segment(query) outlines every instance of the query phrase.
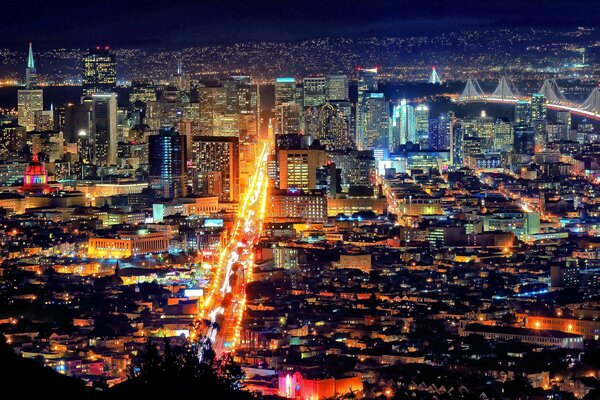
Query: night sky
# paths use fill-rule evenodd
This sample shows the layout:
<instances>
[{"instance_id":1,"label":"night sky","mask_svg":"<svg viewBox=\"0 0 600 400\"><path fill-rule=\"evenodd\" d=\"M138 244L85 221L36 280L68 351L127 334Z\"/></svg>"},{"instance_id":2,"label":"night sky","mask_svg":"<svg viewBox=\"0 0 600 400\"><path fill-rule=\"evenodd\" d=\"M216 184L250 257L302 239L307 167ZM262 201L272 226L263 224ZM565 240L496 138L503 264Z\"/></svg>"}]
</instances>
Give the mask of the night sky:
<instances>
[{"instance_id":1,"label":"night sky","mask_svg":"<svg viewBox=\"0 0 600 400\"><path fill-rule=\"evenodd\" d=\"M505 26L514 27L529 26L569 28L579 25L600 26L600 8L597 1L572 0L568 1L520 0L489 1L483 0L408 1L402 0L317 0L290 1L250 0L195 1L187 0L153 1L100 0L96 1L74 0L42 1L37 0L21 1L10 0L2 3L3 18L0 24L0 46L17 47L29 41L35 42L37 47L87 47L105 43L114 46L141 46L170 47L249 40L294 40L327 36L340 36L351 37L389 35L398 36L488 26Z\"/></svg>"}]
</instances>

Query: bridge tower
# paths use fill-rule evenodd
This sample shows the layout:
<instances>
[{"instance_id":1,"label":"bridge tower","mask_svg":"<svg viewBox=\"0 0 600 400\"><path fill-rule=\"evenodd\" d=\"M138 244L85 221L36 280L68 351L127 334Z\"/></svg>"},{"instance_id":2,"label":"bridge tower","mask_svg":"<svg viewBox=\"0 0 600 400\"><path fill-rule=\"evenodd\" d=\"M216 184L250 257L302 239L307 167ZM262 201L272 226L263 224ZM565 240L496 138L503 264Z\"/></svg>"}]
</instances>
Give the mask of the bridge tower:
<instances>
[{"instance_id":1,"label":"bridge tower","mask_svg":"<svg viewBox=\"0 0 600 400\"><path fill-rule=\"evenodd\" d=\"M562 93L562 91L558 85L555 79L546 79L543 84L539 91L539 93L543 94L549 104L565 104L569 102Z\"/></svg>"},{"instance_id":2,"label":"bridge tower","mask_svg":"<svg viewBox=\"0 0 600 400\"><path fill-rule=\"evenodd\" d=\"M498 85L495 90L490 96L491 98L505 100L517 100L517 97L512 90L506 77L502 76L500 80Z\"/></svg>"},{"instance_id":3,"label":"bridge tower","mask_svg":"<svg viewBox=\"0 0 600 400\"><path fill-rule=\"evenodd\" d=\"M485 95L478 82L476 78L469 78L462 93L457 100L460 101L468 101L479 100L484 99Z\"/></svg>"},{"instance_id":4,"label":"bridge tower","mask_svg":"<svg viewBox=\"0 0 600 400\"><path fill-rule=\"evenodd\" d=\"M586 100L581 104L580 109L596 114L600 114L600 89L597 87L595 87Z\"/></svg>"}]
</instances>

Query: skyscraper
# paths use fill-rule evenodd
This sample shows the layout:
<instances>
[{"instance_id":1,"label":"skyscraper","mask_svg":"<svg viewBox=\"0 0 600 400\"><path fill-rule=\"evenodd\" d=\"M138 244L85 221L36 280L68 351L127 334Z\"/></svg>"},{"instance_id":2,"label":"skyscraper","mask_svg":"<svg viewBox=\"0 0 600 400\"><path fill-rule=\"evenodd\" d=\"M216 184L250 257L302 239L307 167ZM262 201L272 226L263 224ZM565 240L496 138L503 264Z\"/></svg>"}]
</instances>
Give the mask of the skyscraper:
<instances>
[{"instance_id":1,"label":"skyscraper","mask_svg":"<svg viewBox=\"0 0 600 400\"><path fill-rule=\"evenodd\" d=\"M482 150L488 150L492 148L494 143L494 118L490 117L486 115L485 111L482 111L480 116L476 120L476 126L475 128L477 137L481 139L480 143L481 143Z\"/></svg>"},{"instance_id":2,"label":"skyscraper","mask_svg":"<svg viewBox=\"0 0 600 400\"><path fill-rule=\"evenodd\" d=\"M521 125L517 125L514 129L514 153L519 154L533 155L535 151L535 131L533 127L525 126Z\"/></svg>"},{"instance_id":3,"label":"skyscraper","mask_svg":"<svg viewBox=\"0 0 600 400\"><path fill-rule=\"evenodd\" d=\"M531 116L532 120L541 119L546 119L547 115L547 111L546 102L545 96L541 93L533 93L531 100Z\"/></svg>"},{"instance_id":4,"label":"skyscraper","mask_svg":"<svg viewBox=\"0 0 600 400\"><path fill-rule=\"evenodd\" d=\"M186 137L173 129L162 129L158 134L150 135L148 140L149 179L154 198L159 199L172 199L186 195Z\"/></svg>"},{"instance_id":5,"label":"skyscraper","mask_svg":"<svg viewBox=\"0 0 600 400\"><path fill-rule=\"evenodd\" d=\"M416 143L416 123L414 107L408 104L406 100L403 98L399 104L394 105L392 120L392 137L390 141L390 150L393 151L397 149L399 145L403 145L409 142Z\"/></svg>"},{"instance_id":6,"label":"skyscraper","mask_svg":"<svg viewBox=\"0 0 600 400\"><path fill-rule=\"evenodd\" d=\"M494 139L493 146L494 150L504 151L508 151L512 149L514 140L513 139L513 127L511 123L498 118L495 122L493 127L494 133Z\"/></svg>"},{"instance_id":7,"label":"skyscraper","mask_svg":"<svg viewBox=\"0 0 600 400\"><path fill-rule=\"evenodd\" d=\"M302 129L302 104L300 100L299 90L297 89L296 80L291 77L281 77L276 79L275 84L275 108L274 112L275 118L274 130L276 135L297 132Z\"/></svg>"},{"instance_id":8,"label":"skyscraper","mask_svg":"<svg viewBox=\"0 0 600 400\"><path fill-rule=\"evenodd\" d=\"M37 85L37 74L34 60L32 47L32 43L29 43L28 58L26 70L26 89L34 89Z\"/></svg>"},{"instance_id":9,"label":"skyscraper","mask_svg":"<svg viewBox=\"0 0 600 400\"><path fill-rule=\"evenodd\" d=\"M26 70L26 89L17 91L17 99L18 123L25 127L26 131L31 131L36 130L36 119L39 119L43 110L43 92L41 89L37 89L37 78L31 42L29 45L28 58Z\"/></svg>"},{"instance_id":10,"label":"skyscraper","mask_svg":"<svg viewBox=\"0 0 600 400\"><path fill-rule=\"evenodd\" d=\"M319 109L319 128L317 131L316 139L320 140L321 144L332 150L353 148L353 139L349 132L351 121L351 109L350 102L327 102Z\"/></svg>"},{"instance_id":11,"label":"skyscraper","mask_svg":"<svg viewBox=\"0 0 600 400\"><path fill-rule=\"evenodd\" d=\"M92 164L96 166L104 166L115 165L117 162L117 96L113 92L112 94L95 94L91 96L91 121L90 144L92 152Z\"/></svg>"},{"instance_id":12,"label":"skyscraper","mask_svg":"<svg viewBox=\"0 0 600 400\"><path fill-rule=\"evenodd\" d=\"M357 140L360 150L373 149L383 149L388 148L388 142L389 116L388 105L383 93L371 92L365 92L363 100L359 106L361 110L360 114L361 118L359 122L361 126L359 130L359 136Z\"/></svg>"},{"instance_id":13,"label":"skyscraper","mask_svg":"<svg viewBox=\"0 0 600 400\"><path fill-rule=\"evenodd\" d=\"M430 127L429 148L436 150L446 150L453 146L453 138L452 131L455 117L453 112L449 112L440 114L436 122L432 123L430 121Z\"/></svg>"},{"instance_id":14,"label":"skyscraper","mask_svg":"<svg viewBox=\"0 0 600 400\"><path fill-rule=\"evenodd\" d=\"M114 92L116 85L116 57L108 47L97 47L90 50L88 54L84 56L83 63L83 85L84 95L88 96L94 94L105 94Z\"/></svg>"},{"instance_id":15,"label":"skyscraper","mask_svg":"<svg viewBox=\"0 0 600 400\"><path fill-rule=\"evenodd\" d=\"M325 103L326 97L326 78L323 76L316 76L314 77L307 77L303 79L303 103L304 107L315 107L320 106Z\"/></svg>"},{"instance_id":16,"label":"skyscraper","mask_svg":"<svg viewBox=\"0 0 600 400\"><path fill-rule=\"evenodd\" d=\"M356 130L355 134L356 136L355 141L359 149L364 149L366 133L368 99L369 92L376 92L378 89L378 72L377 68L366 69L364 68L358 68L358 99L356 113Z\"/></svg>"},{"instance_id":17,"label":"skyscraper","mask_svg":"<svg viewBox=\"0 0 600 400\"><path fill-rule=\"evenodd\" d=\"M523 100L519 100L515 105L515 125L527 126L531 126L531 107L528 101Z\"/></svg>"},{"instance_id":18,"label":"skyscraper","mask_svg":"<svg viewBox=\"0 0 600 400\"><path fill-rule=\"evenodd\" d=\"M240 171L239 162L240 158L239 145L239 139L235 137L203 136L198 136L192 141L193 151L192 149L193 165L192 177L195 192L199 194L219 197L220 201L235 202L239 201Z\"/></svg>"},{"instance_id":19,"label":"skyscraper","mask_svg":"<svg viewBox=\"0 0 600 400\"><path fill-rule=\"evenodd\" d=\"M419 143L422 147L426 147L429 142L429 107L425 104L418 104L415 108L415 137L416 143Z\"/></svg>"},{"instance_id":20,"label":"skyscraper","mask_svg":"<svg viewBox=\"0 0 600 400\"><path fill-rule=\"evenodd\" d=\"M326 100L348 100L349 97L348 92L348 79L346 75L326 75Z\"/></svg>"}]
</instances>

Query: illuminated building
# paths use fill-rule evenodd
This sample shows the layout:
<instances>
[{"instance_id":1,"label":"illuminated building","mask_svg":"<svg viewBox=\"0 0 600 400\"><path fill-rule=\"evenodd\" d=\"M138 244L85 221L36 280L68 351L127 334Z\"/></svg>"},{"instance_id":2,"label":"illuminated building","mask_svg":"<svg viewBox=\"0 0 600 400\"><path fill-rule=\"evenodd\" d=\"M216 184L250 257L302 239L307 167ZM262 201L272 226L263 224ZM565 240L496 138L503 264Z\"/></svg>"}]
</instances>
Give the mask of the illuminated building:
<instances>
[{"instance_id":1,"label":"illuminated building","mask_svg":"<svg viewBox=\"0 0 600 400\"><path fill-rule=\"evenodd\" d=\"M239 139L235 137L200 136L193 139L192 146L193 167L192 174L194 189L197 193L210 196L219 196L221 201L232 202L237 202L239 198L240 173L239 162Z\"/></svg>"},{"instance_id":2,"label":"illuminated building","mask_svg":"<svg viewBox=\"0 0 600 400\"><path fill-rule=\"evenodd\" d=\"M226 88L222 86L202 86L198 88L199 106L199 121L201 129L201 135L210 136L214 135L215 125L215 121L222 115L226 114L227 92Z\"/></svg>"},{"instance_id":3,"label":"illuminated building","mask_svg":"<svg viewBox=\"0 0 600 400\"><path fill-rule=\"evenodd\" d=\"M414 107L408 104L406 100L402 99L400 103L394 105L392 113L392 125L390 143L390 151L396 151L400 145L406 144L407 142L416 143L416 124Z\"/></svg>"},{"instance_id":4,"label":"illuminated building","mask_svg":"<svg viewBox=\"0 0 600 400\"><path fill-rule=\"evenodd\" d=\"M17 95L18 99L17 103L18 115L18 123L23 126L24 126L27 131L32 131L37 129L36 123L36 115L42 113L43 109L43 91L40 89L27 89L23 90L18 90Z\"/></svg>"},{"instance_id":5,"label":"illuminated building","mask_svg":"<svg viewBox=\"0 0 600 400\"><path fill-rule=\"evenodd\" d=\"M303 107L316 107L320 106L325 103L326 99L326 78L323 76L318 76L314 77L307 77L303 79Z\"/></svg>"},{"instance_id":6,"label":"illuminated building","mask_svg":"<svg viewBox=\"0 0 600 400\"><path fill-rule=\"evenodd\" d=\"M584 344L582 335L567 333L561 331L511 327L512 326L499 326L476 324L466 324L465 321L461 321L461 326L459 329L460 336L478 335L484 337L489 340L503 340L507 341L512 340L518 340L524 343L529 343L540 346L557 347L571 349L583 349Z\"/></svg>"},{"instance_id":7,"label":"illuminated building","mask_svg":"<svg viewBox=\"0 0 600 400\"><path fill-rule=\"evenodd\" d=\"M88 239L87 256L93 258L106 258L115 259L157 253L163 253L169 250L170 239L163 233L157 232L155 233L120 234L118 238L107 238L93 237Z\"/></svg>"},{"instance_id":8,"label":"illuminated building","mask_svg":"<svg viewBox=\"0 0 600 400\"><path fill-rule=\"evenodd\" d=\"M293 374L287 374L279 376L279 396L292 399L319 399L330 398L351 393L360 396L363 390L363 384L360 376L358 375L335 378L334 377L324 378L314 378L304 377L301 373L297 372Z\"/></svg>"},{"instance_id":9,"label":"illuminated building","mask_svg":"<svg viewBox=\"0 0 600 400\"><path fill-rule=\"evenodd\" d=\"M117 101L116 94L94 94L91 98L91 130L88 140L87 140L92 152L92 164L96 166L104 166L115 165L117 161Z\"/></svg>"},{"instance_id":10,"label":"illuminated building","mask_svg":"<svg viewBox=\"0 0 600 400\"><path fill-rule=\"evenodd\" d=\"M434 149L439 150L445 150L454 147L453 141L456 136L453 131L454 129L454 125L456 122L456 118L453 111L449 111L444 114L440 114L439 119L439 133L437 139L433 142L435 145Z\"/></svg>"},{"instance_id":11,"label":"illuminated building","mask_svg":"<svg viewBox=\"0 0 600 400\"><path fill-rule=\"evenodd\" d=\"M83 57L83 89L85 97L95 94L106 94L114 92L116 85L116 57L108 47L97 47L94 49L90 49L89 53Z\"/></svg>"},{"instance_id":12,"label":"illuminated building","mask_svg":"<svg viewBox=\"0 0 600 400\"><path fill-rule=\"evenodd\" d=\"M571 127L571 112L567 111L560 110L556 112L556 122L558 125L562 125L566 126L567 130L572 128Z\"/></svg>"},{"instance_id":13,"label":"illuminated building","mask_svg":"<svg viewBox=\"0 0 600 400\"><path fill-rule=\"evenodd\" d=\"M367 92L363 97L358 106L357 110L359 117L357 121L357 144L360 150L375 149L384 149L388 148L388 142L389 116L388 105L383 93Z\"/></svg>"},{"instance_id":14,"label":"illuminated building","mask_svg":"<svg viewBox=\"0 0 600 400\"><path fill-rule=\"evenodd\" d=\"M374 68L358 68L358 83L359 101L360 99L360 94L364 92L371 91L378 91L378 68L376 67Z\"/></svg>"},{"instance_id":15,"label":"illuminated building","mask_svg":"<svg viewBox=\"0 0 600 400\"><path fill-rule=\"evenodd\" d=\"M29 43L28 60L26 70L26 89L29 90L34 89L37 85L37 74L34 60L32 47L32 43Z\"/></svg>"},{"instance_id":16,"label":"illuminated building","mask_svg":"<svg viewBox=\"0 0 600 400\"><path fill-rule=\"evenodd\" d=\"M534 329L543 331L548 330L560 331L577 335L581 335L587 340L598 340L600 337L600 313L595 309L575 309L572 317L552 315L533 315L518 313L516 315L517 320L522 322L526 328Z\"/></svg>"},{"instance_id":17,"label":"illuminated building","mask_svg":"<svg viewBox=\"0 0 600 400\"><path fill-rule=\"evenodd\" d=\"M532 117L531 112L531 107L528 101L523 100L519 100L515 105L515 125L528 126L531 124Z\"/></svg>"},{"instance_id":18,"label":"illuminated building","mask_svg":"<svg viewBox=\"0 0 600 400\"><path fill-rule=\"evenodd\" d=\"M32 160L27 166L23 180L23 184L20 190L27 193L41 194L39 193L46 193L50 191L50 187L48 184L48 175L43 163L39 161L37 153L35 153Z\"/></svg>"},{"instance_id":19,"label":"illuminated building","mask_svg":"<svg viewBox=\"0 0 600 400\"><path fill-rule=\"evenodd\" d=\"M286 189L315 190L317 183L317 169L327 163L326 152L320 149L279 149L279 189Z\"/></svg>"},{"instance_id":20,"label":"illuminated building","mask_svg":"<svg viewBox=\"0 0 600 400\"><path fill-rule=\"evenodd\" d=\"M533 155L535 151L535 141L536 133L534 128L529 126L518 125L514 127L514 145L513 149L515 153L520 154Z\"/></svg>"},{"instance_id":21,"label":"illuminated building","mask_svg":"<svg viewBox=\"0 0 600 400\"><path fill-rule=\"evenodd\" d=\"M487 150L491 149L494 143L494 118L490 117L486 115L485 111L482 111L480 116L476 120L476 124L475 129L477 137L480 139L482 150Z\"/></svg>"},{"instance_id":22,"label":"illuminated building","mask_svg":"<svg viewBox=\"0 0 600 400\"><path fill-rule=\"evenodd\" d=\"M429 107L425 104L419 104L414 108L415 122L415 137L416 143L419 143L424 149L429 143Z\"/></svg>"},{"instance_id":23,"label":"illuminated building","mask_svg":"<svg viewBox=\"0 0 600 400\"><path fill-rule=\"evenodd\" d=\"M329 216L335 216L342 214L349 216L359 212L368 211L372 211L377 214L385 214L387 211L387 201L385 198L371 197L363 196L365 197L352 196L347 197L333 197L328 199L327 204L327 212Z\"/></svg>"},{"instance_id":24,"label":"illuminated building","mask_svg":"<svg viewBox=\"0 0 600 400\"><path fill-rule=\"evenodd\" d=\"M367 104L367 99L369 92L376 92L378 89L378 72L377 68L368 69L360 68L358 70L358 100L356 112L356 143L359 149L365 149L366 138Z\"/></svg>"},{"instance_id":25,"label":"illuminated building","mask_svg":"<svg viewBox=\"0 0 600 400\"><path fill-rule=\"evenodd\" d=\"M532 120L540 119L547 119L547 111L546 100L545 96L541 93L533 93L531 100L531 116Z\"/></svg>"},{"instance_id":26,"label":"illuminated building","mask_svg":"<svg viewBox=\"0 0 600 400\"><path fill-rule=\"evenodd\" d=\"M340 150L353 147L353 138L350 133L351 132L350 125L352 122L352 113L350 103L342 105L339 103L332 103L326 102L319 111L320 126L317 132L316 137L321 143L329 149Z\"/></svg>"},{"instance_id":27,"label":"illuminated building","mask_svg":"<svg viewBox=\"0 0 600 400\"><path fill-rule=\"evenodd\" d=\"M268 197L266 215L268 220L272 222L310 222L321 223L325 221L327 216L327 199L322 193L304 193L299 190L292 189L288 190L274 190Z\"/></svg>"},{"instance_id":28,"label":"illuminated building","mask_svg":"<svg viewBox=\"0 0 600 400\"><path fill-rule=\"evenodd\" d=\"M154 198L170 199L185 196L186 190L186 137L171 129L163 129L158 134L149 136L149 174L150 186L154 194Z\"/></svg>"},{"instance_id":29,"label":"illuminated building","mask_svg":"<svg viewBox=\"0 0 600 400\"><path fill-rule=\"evenodd\" d=\"M504 151L508 151L512 149L514 140L513 137L513 126L510 122L499 119L495 121L493 128L493 139L494 137L493 148L496 150Z\"/></svg>"},{"instance_id":30,"label":"illuminated building","mask_svg":"<svg viewBox=\"0 0 600 400\"><path fill-rule=\"evenodd\" d=\"M326 75L326 101L337 100L343 100L347 101L349 97L348 92L348 79L346 75Z\"/></svg>"}]
</instances>

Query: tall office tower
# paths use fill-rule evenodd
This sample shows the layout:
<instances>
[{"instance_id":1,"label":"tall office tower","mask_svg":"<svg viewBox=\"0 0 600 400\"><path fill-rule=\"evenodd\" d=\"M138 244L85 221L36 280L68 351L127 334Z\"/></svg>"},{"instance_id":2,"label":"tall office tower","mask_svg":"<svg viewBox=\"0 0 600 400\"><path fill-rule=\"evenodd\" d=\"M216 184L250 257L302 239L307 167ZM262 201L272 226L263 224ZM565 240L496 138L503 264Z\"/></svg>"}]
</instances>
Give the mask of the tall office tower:
<instances>
[{"instance_id":1,"label":"tall office tower","mask_svg":"<svg viewBox=\"0 0 600 400\"><path fill-rule=\"evenodd\" d=\"M425 104L418 104L415 108L414 112L415 116L415 139L416 143L420 144L422 148L428 147L429 141L429 107Z\"/></svg>"},{"instance_id":2,"label":"tall office tower","mask_svg":"<svg viewBox=\"0 0 600 400\"><path fill-rule=\"evenodd\" d=\"M370 92L377 92L378 84L378 72L377 68L366 69L360 68L358 70L358 83L357 87L358 91L358 95L356 113L356 122L355 141L359 149L362 149L365 142L366 133L365 131L366 127L367 109L367 104Z\"/></svg>"},{"instance_id":3,"label":"tall office tower","mask_svg":"<svg viewBox=\"0 0 600 400\"><path fill-rule=\"evenodd\" d=\"M276 117L275 134L285 134L301 132L303 125L303 112L301 104L291 101L293 102L285 102L281 103L276 106Z\"/></svg>"},{"instance_id":4,"label":"tall office tower","mask_svg":"<svg viewBox=\"0 0 600 400\"><path fill-rule=\"evenodd\" d=\"M110 94L95 94L91 96L91 130L89 139L92 152L92 164L96 166L106 166L115 165L117 161L117 97L115 93Z\"/></svg>"},{"instance_id":5,"label":"tall office tower","mask_svg":"<svg viewBox=\"0 0 600 400\"><path fill-rule=\"evenodd\" d=\"M186 92L190 90L190 81L188 76L184 73L182 61L178 61L176 71L171 78L171 85L181 92Z\"/></svg>"},{"instance_id":6,"label":"tall office tower","mask_svg":"<svg viewBox=\"0 0 600 400\"><path fill-rule=\"evenodd\" d=\"M183 114L183 104L180 91L173 87L167 87L160 92L160 96L158 98L157 109L158 113L159 125L162 127L168 127L170 128L178 126Z\"/></svg>"},{"instance_id":7,"label":"tall office tower","mask_svg":"<svg viewBox=\"0 0 600 400\"><path fill-rule=\"evenodd\" d=\"M171 199L184 196L186 195L186 137L173 129L161 129L158 134L150 135L148 139L148 146L149 176L150 186L154 199Z\"/></svg>"},{"instance_id":8,"label":"tall office tower","mask_svg":"<svg viewBox=\"0 0 600 400\"><path fill-rule=\"evenodd\" d=\"M515 125L527 126L531 126L531 107L528 101L522 100L518 100L515 106Z\"/></svg>"},{"instance_id":9,"label":"tall office tower","mask_svg":"<svg viewBox=\"0 0 600 400\"><path fill-rule=\"evenodd\" d=\"M295 78L291 77L281 77L275 79L275 104L288 103L297 100L297 93L296 82Z\"/></svg>"},{"instance_id":10,"label":"tall office tower","mask_svg":"<svg viewBox=\"0 0 600 400\"><path fill-rule=\"evenodd\" d=\"M274 114L275 118L274 131L275 135L302 131L303 106L302 108L301 96L297 87L295 79L290 77L281 77L276 79L275 84L275 107Z\"/></svg>"},{"instance_id":11,"label":"tall office tower","mask_svg":"<svg viewBox=\"0 0 600 400\"><path fill-rule=\"evenodd\" d=\"M463 139L463 133L462 124L456 120L451 123L450 138L450 164L454 166L461 166L463 163L463 152L464 148Z\"/></svg>"},{"instance_id":12,"label":"tall office tower","mask_svg":"<svg viewBox=\"0 0 600 400\"><path fill-rule=\"evenodd\" d=\"M359 99L361 92L372 91L378 91L378 68L358 68L358 83Z\"/></svg>"},{"instance_id":13,"label":"tall office tower","mask_svg":"<svg viewBox=\"0 0 600 400\"><path fill-rule=\"evenodd\" d=\"M403 145L409 142L416 143L416 122L414 109L415 108L408 104L406 100L402 99L400 103L393 106L392 117L391 135L389 149L391 151L396 151L400 145Z\"/></svg>"},{"instance_id":14,"label":"tall office tower","mask_svg":"<svg viewBox=\"0 0 600 400\"><path fill-rule=\"evenodd\" d=\"M337 100L349 100L348 85L348 79L346 75L326 75L326 101Z\"/></svg>"},{"instance_id":15,"label":"tall office tower","mask_svg":"<svg viewBox=\"0 0 600 400\"><path fill-rule=\"evenodd\" d=\"M439 131L438 139L434 142L437 146L433 149L440 150L446 150L451 148L453 139L452 130L456 121L456 118L453 111L448 111L447 113L443 113L438 117L439 121Z\"/></svg>"},{"instance_id":16,"label":"tall office tower","mask_svg":"<svg viewBox=\"0 0 600 400\"><path fill-rule=\"evenodd\" d=\"M116 87L116 57L108 47L97 47L94 49L90 49L89 53L83 57L83 87L84 95L89 96L93 94L105 94L114 92Z\"/></svg>"},{"instance_id":17,"label":"tall office tower","mask_svg":"<svg viewBox=\"0 0 600 400\"><path fill-rule=\"evenodd\" d=\"M494 118L490 117L486 115L485 111L482 111L480 116L476 120L476 131L477 137L481 138L481 144L482 150L488 150L492 148L494 143Z\"/></svg>"},{"instance_id":18,"label":"tall office tower","mask_svg":"<svg viewBox=\"0 0 600 400\"><path fill-rule=\"evenodd\" d=\"M546 99L543 93L533 93L531 100L531 119L534 120L538 119L541 120L547 118L547 112Z\"/></svg>"},{"instance_id":19,"label":"tall office tower","mask_svg":"<svg viewBox=\"0 0 600 400\"><path fill-rule=\"evenodd\" d=\"M212 196L218 196L220 201L229 202L237 202L239 199L240 172L239 163L240 156L239 149L239 139L235 137L203 136L198 136L192 141L193 151L192 149L193 165L192 175L194 191L198 194Z\"/></svg>"},{"instance_id":20,"label":"tall office tower","mask_svg":"<svg viewBox=\"0 0 600 400\"><path fill-rule=\"evenodd\" d=\"M356 139L360 150L373 149L383 149L388 148L389 124L389 112L387 103L383 93L371 92L366 92L362 102L358 105L361 108L358 132L360 136Z\"/></svg>"},{"instance_id":21,"label":"tall office tower","mask_svg":"<svg viewBox=\"0 0 600 400\"><path fill-rule=\"evenodd\" d=\"M249 76L241 75L236 75L224 80L223 85L226 90L226 114L258 114L259 100L259 95L258 86L252 82L252 80Z\"/></svg>"},{"instance_id":22,"label":"tall office tower","mask_svg":"<svg viewBox=\"0 0 600 400\"><path fill-rule=\"evenodd\" d=\"M202 86L198 88L199 105L200 125L201 134L207 136L215 135L215 124L218 119L227 112L227 92L225 87L220 85L212 85L210 86Z\"/></svg>"},{"instance_id":23,"label":"tall office tower","mask_svg":"<svg viewBox=\"0 0 600 400\"><path fill-rule=\"evenodd\" d=\"M327 163L327 158L325 149L299 148L297 149L279 149L278 155L279 175L279 188L283 190L292 189L297 189L307 191L317 189L317 169Z\"/></svg>"},{"instance_id":24,"label":"tall office tower","mask_svg":"<svg viewBox=\"0 0 600 400\"><path fill-rule=\"evenodd\" d=\"M41 114L43 110L43 91L40 89L27 89L23 90L18 90L17 94L18 100L17 108L18 112L18 123L26 128L27 131L37 130L36 123L36 115Z\"/></svg>"},{"instance_id":25,"label":"tall office tower","mask_svg":"<svg viewBox=\"0 0 600 400\"><path fill-rule=\"evenodd\" d=\"M32 47L32 43L29 43L28 58L26 70L26 89L33 89L37 87L37 74L34 60Z\"/></svg>"},{"instance_id":26,"label":"tall office tower","mask_svg":"<svg viewBox=\"0 0 600 400\"><path fill-rule=\"evenodd\" d=\"M43 111L43 91L40 89L36 89L37 79L31 43L29 46L28 59L26 70L26 89L18 90L17 95L18 124L25 127L26 131L30 131L37 130L36 124L36 120Z\"/></svg>"},{"instance_id":27,"label":"tall office tower","mask_svg":"<svg viewBox=\"0 0 600 400\"><path fill-rule=\"evenodd\" d=\"M89 137L91 130L91 103L87 102L80 104L76 104L70 103L65 106L64 111L64 124L63 131L65 139L67 143L77 143L80 137Z\"/></svg>"},{"instance_id":28,"label":"tall office tower","mask_svg":"<svg viewBox=\"0 0 600 400\"><path fill-rule=\"evenodd\" d=\"M535 152L535 131L533 127L518 125L514 129L514 152L517 154L533 155Z\"/></svg>"},{"instance_id":29,"label":"tall office tower","mask_svg":"<svg viewBox=\"0 0 600 400\"><path fill-rule=\"evenodd\" d=\"M436 149L440 130L440 126L439 125L440 121L439 118L431 118L430 120L429 118L428 133L428 140L427 147L431 149Z\"/></svg>"},{"instance_id":30,"label":"tall office tower","mask_svg":"<svg viewBox=\"0 0 600 400\"><path fill-rule=\"evenodd\" d=\"M572 124L571 117L571 113L568 111L557 111L556 115L557 123L557 124L566 126L568 128L566 129L571 129L571 122Z\"/></svg>"},{"instance_id":31,"label":"tall office tower","mask_svg":"<svg viewBox=\"0 0 600 400\"><path fill-rule=\"evenodd\" d=\"M548 142L548 138L547 129L548 121L545 119L534 119L532 122L532 126L535 131L535 146L536 152L540 151L545 150Z\"/></svg>"},{"instance_id":32,"label":"tall office tower","mask_svg":"<svg viewBox=\"0 0 600 400\"><path fill-rule=\"evenodd\" d=\"M513 137L513 128L512 124L508 121L500 119L497 119L493 126L494 135L493 148L494 150L503 151L510 151L513 147L514 140Z\"/></svg>"},{"instance_id":33,"label":"tall office tower","mask_svg":"<svg viewBox=\"0 0 600 400\"><path fill-rule=\"evenodd\" d=\"M323 76L317 76L313 77L307 77L303 79L303 105L305 108L310 107L315 107L320 106L325 103L326 99L326 78Z\"/></svg>"},{"instance_id":34,"label":"tall office tower","mask_svg":"<svg viewBox=\"0 0 600 400\"><path fill-rule=\"evenodd\" d=\"M349 148L354 149L356 145L355 143L356 121L356 104L349 101L331 101L330 103L336 111L339 118L343 119L343 126L345 126L345 130L341 131L339 129L335 135L335 142L333 147L337 149L347 149Z\"/></svg>"},{"instance_id":35,"label":"tall office tower","mask_svg":"<svg viewBox=\"0 0 600 400\"><path fill-rule=\"evenodd\" d=\"M250 76L233 76L226 80L223 84L226 89L226 109L228 115L236 115L238 120L238 130L236 134L240 136L240 141L249 143L254 142L259 130L258 128L259 122L259 89L257 84L253 83Z\"/></svg>"},{"instance_id":36,"label":"tall office tower","mask_svg":"<svg viewBox=\"0 0 600 400\"><path fill-rule=\"evenodd\" d=\"M335 103L326 102L319 110L319 128L315 137L323 145L328 149L333 150L351 148L353 144L352 136L350 134L350 117L345 109L339 106Z\"/></svg>"}]
</instances>

